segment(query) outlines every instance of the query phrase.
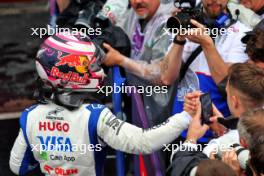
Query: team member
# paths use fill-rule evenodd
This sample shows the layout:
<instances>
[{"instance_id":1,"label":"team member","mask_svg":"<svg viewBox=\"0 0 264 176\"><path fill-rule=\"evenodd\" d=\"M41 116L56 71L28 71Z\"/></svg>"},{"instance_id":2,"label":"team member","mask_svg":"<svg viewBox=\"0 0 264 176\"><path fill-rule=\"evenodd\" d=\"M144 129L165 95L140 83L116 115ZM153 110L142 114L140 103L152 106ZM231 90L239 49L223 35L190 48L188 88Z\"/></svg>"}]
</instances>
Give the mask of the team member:
<instances>
[{"instance_id":1,"label":"team member","mask_svg":"<svg viewBox=\"0 0 264 176\"><path fill-rule=\"evenodd\" d=\"M39 92L41 103L26 109L22 114L20 120L20 125L21 129L12 149L10 159L10 167L13 172L20 175L24 175L35 166L39 164L42 172L47 175L74 175L83 176L102 175L102 170L105 144L109 144L114 149L136 154L148 154L160 148L165 144L170 142L176 138L183 130L187 128L191 118L188 113L184 112L175 115L159 126L149 129L142 129L122 121L115 117L107 107L99 104L94 104L94 99L97 91L101 85L104 77L104 73L100 65L103 55L102 51L87 38L70 35L59 34L48 38L44 43L38 53L36 63L36 67L40 80L40 90ZM82 100L89 101L90 104L84 104ZM86 147L84 151L82 149L83 145Z\"/></svg>"}]
</instances>

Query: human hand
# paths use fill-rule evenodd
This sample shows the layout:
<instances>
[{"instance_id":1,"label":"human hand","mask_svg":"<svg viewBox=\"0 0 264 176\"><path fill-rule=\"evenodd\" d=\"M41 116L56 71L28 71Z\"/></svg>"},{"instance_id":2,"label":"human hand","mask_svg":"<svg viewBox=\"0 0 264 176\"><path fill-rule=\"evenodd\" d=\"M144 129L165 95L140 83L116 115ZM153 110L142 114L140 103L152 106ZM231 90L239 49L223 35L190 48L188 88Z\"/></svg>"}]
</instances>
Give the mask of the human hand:
<instances>
[{"instance_id":1,"label":"human hand","mask_svg":"<svg viewBox=\"0 0 264 176\"><path fill-rule=\"evenodd\" d=\"M200 96L202 93L199 91L194 91L194 92L186 94L184 98L184 105L183 110L189 113L190 115L190 116L194 117L194 116L196 113L198 108L197 101L199 100Z\"/></svg>"},{"instance_id":2,"label":"human hand","mask_svg":"<svg viewBox=\"0 0 264 176\"><path fill-rule=\"evenodd\" d=\"M220 112L214 104L212 104L213 110L213 115L219 117L223 117L222 113ZM212 118L212 120L213 120L213 119Z\"/></svg>"},{"instance_id":3,"label":"human hand","mask_svg":"<svg viewBox=\"0 0 264 176\"><path fill-rule=\"evenodd\" d=\"M178 15L176 14L182 11L180 10L182 9L174 7L171 11L171 15L174 16Z\"/></svg>"},{"instance_id":4,"label":"human hand","mask_svg":"<svg viewBox=\"0 0 264 176\"><path fill-rule=\"evenodd\" d=\"M227 132L227 128L217 122L214 122L209 125L210 128L213 132L216 137L218 137L223 135Z\"/></svg>"},{"instance_id":5,"label":"human hand","mask_svg":"<svg viewBox=\"0 0 264 176\"><path fill-rule=\"evenodd\" d=\"M204 46L214 44L212 39L206 32L205 26L195 20L192 19L191 22L195 27L196 25L196 28L192 28L189 30L188 31L188 35L186 35L186 39L187 38L191 41L195 43L197 43L201 45L202 46Z\"/></svg>"},{"instance_id":6,"label":"human hand","mask_svg":"<svg viewBox=\"0 0 264 176\"><path fill-rule=\"evenodd\" d=\"M222 114L216 107L213 103L212 105L213 109L213 115L210 119L211 122L213 123L217 123L218 122L217 119L220 118L224 118Z\"/></svg>"},{"instance_id":7,"label":"human hand","mask_svg":"<svg viewBox=\"0 0 264 176\"><path fill-rule=\"evenodd\" d=\"M232 150L223 152L222 157L222 161L228 165L235 171L238 176L241 175L242 171L242 168L241 170L237 155L234 149Z\"/></svg>"},{"instance_id":8,"label":"human hand","mask_svg":"<svg viewBox=\"0 0 264 176\"><path fill-rule=\"evenodd\" d=\"M204 136L204 135L209 128L209 126L205 124L202 125L201 122L201 104L199 100L196 100L197 105L198 107L196 113L193 118L189 126L187 136L187 140L194 141L196 142L197 140L203 136Z\"/></svg>"},{"instance_id":9,"label":"human hand","mask_svg":"<svg viewBox=\"0 0 264 176\"><path fill-rule=\"evenodd\" d=\"M209 158L209 159L214 160L216 160L216 152L217 154L216 150L216 149L210 153Z\"/></svg>"},{"instance_id":10,"label":"human hand","mask_svg":"<svg viewBox=\"0 0 264 176\"><path fill-rule=\"evenodd\" d=\"M219 123L218 123L217 119L223 117L222 113L216 108L214 104L212 104L213 108L213 115L210 119L211 122L213 122L209 125L211 129L217 137L224 135L227 131L227 128L222 125Z\"/></svg>"},{"instance_id":11,"label":"human hand","mask_svg":"<svg viewBox=\"0 0 264 176\"><path fill-rule=\"evenodd\" d=\"M103 64L107 66L121 65L125 57L125 56L121 54L121 53L110 46L109 44L103 43L104 48L107 49L108 52L107 52L105 57L103 61Z\"/></svg>"}]
</instances>

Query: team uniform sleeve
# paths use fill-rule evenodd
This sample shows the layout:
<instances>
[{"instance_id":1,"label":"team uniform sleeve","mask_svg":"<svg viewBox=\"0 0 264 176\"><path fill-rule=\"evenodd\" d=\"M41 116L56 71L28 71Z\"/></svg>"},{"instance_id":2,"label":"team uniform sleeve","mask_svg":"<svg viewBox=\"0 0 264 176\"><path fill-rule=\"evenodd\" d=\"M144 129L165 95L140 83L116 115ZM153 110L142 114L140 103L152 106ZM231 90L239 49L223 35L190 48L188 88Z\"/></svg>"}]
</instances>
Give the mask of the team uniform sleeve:
<instances>
[{"instance_id":1,"label":"team uniform sleeve","mask_svg":"<svg viewBox=\"0 0 264 176\"><path fill-rule=\"evenodd\" d=\"M112 113L108 108L105 108L100 115L99 120L97 126L97 132L99 137L106 143L113 148L117 150L123 151L128 153L139 154L148 154L153 152L161 148L166 144L169 143L179 136L188 126L191 120L190 116L187 112L183 112L179 114L176 114L168 119L167 121L157 126L147 129L143 129L135 126L131 124L125 122L119 119L114 115Z\"/></svg>"},{"instance_id":2,"label":"team uniform sleeve","mask_svg":"<svg viewBox=\"0 0 264 176\"><path fill-rule=\"evenodd\" d=\"M19 134L15 141L14 145L11 151L9 163L10 168L12 172L18 175L24 175L35 168L38 164L34 158L30 146L28 146L25 140L22 130L20 130Z\"/></svg>"}]
</instances>

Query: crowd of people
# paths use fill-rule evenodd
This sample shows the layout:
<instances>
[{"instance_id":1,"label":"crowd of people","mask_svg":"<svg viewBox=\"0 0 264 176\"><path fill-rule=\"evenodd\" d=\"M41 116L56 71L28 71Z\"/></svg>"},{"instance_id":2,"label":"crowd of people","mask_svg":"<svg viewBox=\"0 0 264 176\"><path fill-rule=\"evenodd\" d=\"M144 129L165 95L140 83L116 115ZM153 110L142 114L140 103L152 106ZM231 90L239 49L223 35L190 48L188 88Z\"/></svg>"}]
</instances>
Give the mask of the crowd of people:
<instances>
[{"instance_id":1,"label":"crowd of people","mask_svg":"<svg viewBox=\"0 0 264 176\"><path fill-rule=\"evenodd\" d=\"M126 171L134 175L211 176L264 176L264 0L237 0L203 0L199 1L183 0L63 0L56 0L60 14L57 19L57 24L61 27L84 27L89 28L102 27L102 36L70 35L62 33L47 37L36 56L36 66L38 77L36 95L39 103L23 111L20 120L21 129L10 154L10 168L15 174L24 175L39 165L42 172L47 175L103 175L103 162L106 146L128 153L135 154L134 160L130 155L125 158L130 163ZM125 119L111 112L110 107L104 106L105 95L98 97L98 89L111 81L111 70L107 68L118 65L126 77L126 86L166 86L167 92L154 93L150 96L143 92L132 91L123 97ZM168 28L170 18L182 25L189 23L188 33L174 33ZM81 144L92 145L83 155L78 148ZM177 144L178 147L168 151L163 150L166 144ZM206 93L210 95L209 105L203 104L202 99ZM224 33L208 34L206 29L226 32ZM209 119L205 119L206 113L209 113Z\"/></svg>"}]
</instances>

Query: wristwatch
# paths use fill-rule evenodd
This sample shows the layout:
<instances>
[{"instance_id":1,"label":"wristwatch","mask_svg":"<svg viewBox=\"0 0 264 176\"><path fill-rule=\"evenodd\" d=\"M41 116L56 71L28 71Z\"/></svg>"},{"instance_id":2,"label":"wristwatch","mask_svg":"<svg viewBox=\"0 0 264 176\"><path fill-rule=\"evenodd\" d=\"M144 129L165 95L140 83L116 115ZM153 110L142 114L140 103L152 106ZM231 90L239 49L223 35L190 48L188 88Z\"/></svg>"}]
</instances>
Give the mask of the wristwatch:
<instances>
[{"instance_id":1,"label":"wristwatch","mask_svg":"<svg viewBox=\"0 0 264 176\"><path fill-rule=\"evenodd\" d=\"M177 40L177 36L175 36L173 42L175 44L181 45L185 45L186 41L186 39L184 40Z\"/></svg>"}]
</instances>

